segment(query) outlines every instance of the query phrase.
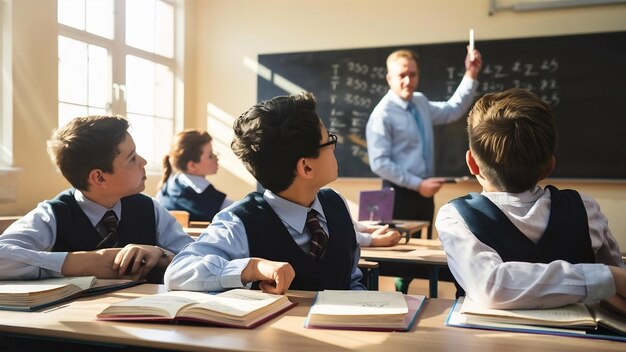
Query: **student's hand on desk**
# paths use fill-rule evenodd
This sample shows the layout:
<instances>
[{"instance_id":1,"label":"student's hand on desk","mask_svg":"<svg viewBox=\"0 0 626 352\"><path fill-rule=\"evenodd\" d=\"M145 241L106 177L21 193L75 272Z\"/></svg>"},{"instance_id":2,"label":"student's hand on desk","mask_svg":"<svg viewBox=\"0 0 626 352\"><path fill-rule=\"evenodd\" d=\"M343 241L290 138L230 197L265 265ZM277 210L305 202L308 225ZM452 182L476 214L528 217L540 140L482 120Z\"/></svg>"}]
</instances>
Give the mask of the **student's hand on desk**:
<instances>
[{"instance_id":1,"label":"student's hand on desk","mask_svg":"<svg viewBox=\"0 0 626 352\"><path fill-rule=\"evenodd\" d=\"M288 263L271 261L260 258L251 258L248 264L241 274L241 280L244 285L250 282L260 281L259 286L263 292L278 294L285 294L294 278L295 278L295 272L292 266Z\"/></svg>"},{"instance_id":2,"label":"student's hand on desk","mask_svg":"<svg viewBox=\"0 0 626 352\"><path fill-rule=\"evenodd\" d=\"M417 191L423 196L429 198L434 196L438 192L445 182L445 178L429 178L423 179L418 187Z\"/></svg>"},{"instance_id":3,"label":"student's hand on desk","mask_svg":"<svg viewBox=\"0 0 626 352\"><path fill-rule=\"evenodd\" d=\"M142 278L154 268L158 263L163 254L163 252L157 247L150 245L146 245L128 244L118 252L113 262L112 269L117 271L119 275L130 275L138 279Z\"/></svg>"},{"instance_id":4,"label":"student's hand on desk","mask_svg":"<svg viewBox=\"0 0 626 352\"><path fill-rule=\"evenodd\" d=\"M389 229L389 225L385 225L376 230L372 234L372 241L370 246L375 247L380 247L393 246L397 244L403 236L395 229Z\"/></svg>"}]
</instances>

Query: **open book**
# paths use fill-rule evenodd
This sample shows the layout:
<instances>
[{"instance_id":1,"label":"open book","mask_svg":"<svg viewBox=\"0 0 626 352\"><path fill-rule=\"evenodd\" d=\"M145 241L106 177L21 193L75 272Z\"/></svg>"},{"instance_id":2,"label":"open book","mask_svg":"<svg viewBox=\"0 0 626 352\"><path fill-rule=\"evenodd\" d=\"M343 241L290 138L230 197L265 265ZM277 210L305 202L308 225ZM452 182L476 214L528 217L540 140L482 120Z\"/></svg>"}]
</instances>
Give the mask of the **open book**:
<instances>
[{"instance_id":1,"label":"open book","mask_svg":"<svg viewBox=\"0 0 626 352\"><path fill-rule=\"evenodd\" d=\"M145 282L145 280L135 281L127 280L105 279L98 279L93 276L86 276L84 277L70 277L35 280L13 281L0 281L0 309L20 311L33 311L79 297L89 296L103 293L137 285Z\"/></svg>"},{"instance_id":2,"label":"open book","mask_svg":"<svg viewBox=\"0 0 626 352\"><path fill-rule=\"evenodd\" d=\"M318 292L316 299L308 314L305 324L306 328L320 328L354 330L395 331L408 331L413 324L425 300L425 296L406 296L399 292L371 291L328 290Z\"/></svg>"},{"instance_id":3,"label":"open book","mask_svg":"<svg viewBox=\"0 0 626 352\"><path fill-rule=\"evenodd\" d=\"M220 325L231 327L252 328L296 305L283 295L276 295L253 290L241 289L234 289L214 295L200 292L180 291L175 291L137 298L110 305L97 316L98 320L131 320L161 322L187 321Z\"/></svg>"},{"instance_id":4,"label":"open book","mask_svg":"<svg viewBox=\"0 0 626 352\"><path fill-rule=\"evenodd\" d=\"M455 304L446 321L446 325L462 327L496 330L528 332L534 333L562 335L606 339L621 341L626 341L626 318L598 304L587 306L583 304L573 304L557 308L524 310L502 310L485 308L462 296Z\"/></svg>"}]
</instances>

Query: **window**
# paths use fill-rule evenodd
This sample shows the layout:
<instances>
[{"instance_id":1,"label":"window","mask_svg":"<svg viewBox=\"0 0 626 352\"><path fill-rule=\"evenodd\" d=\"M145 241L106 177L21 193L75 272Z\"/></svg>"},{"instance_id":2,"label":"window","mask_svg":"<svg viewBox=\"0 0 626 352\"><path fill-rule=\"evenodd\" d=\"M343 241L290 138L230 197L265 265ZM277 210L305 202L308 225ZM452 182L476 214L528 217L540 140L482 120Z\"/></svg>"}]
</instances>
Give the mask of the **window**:
<instances>
[{"instance_id":1,"label":"window","mask_svg":"<svg viewBox=\"0 0 626 352\"><path fill-rule=\"evenodd\" d=\"M58 46L58 107L59 125L63 125L76 116L99 114L119 114L127 117L131 124L131 132L139 153L148 161L148 168L155 171L160 169L162 156L168 153L175 125L176 89L175 25L177 1L170 0L58 0L58 21L59 25Z\"/></svg>"}]
</instances>

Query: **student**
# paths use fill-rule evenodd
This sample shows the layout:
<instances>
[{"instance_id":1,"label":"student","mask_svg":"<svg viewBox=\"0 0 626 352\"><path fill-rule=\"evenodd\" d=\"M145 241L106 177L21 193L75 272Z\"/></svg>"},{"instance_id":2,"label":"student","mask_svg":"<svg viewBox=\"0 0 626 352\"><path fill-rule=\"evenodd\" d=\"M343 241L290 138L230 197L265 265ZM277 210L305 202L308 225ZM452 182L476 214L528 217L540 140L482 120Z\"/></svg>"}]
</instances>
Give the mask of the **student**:
<instances>
[{"instance_id":1,"label":"student","mask_svg":"<svg viewBox=\"0 0 626 352\"><path fill-rule=\"evenodd\" d=\"M212 138L208 133L196 130L184 130L175 136L170 153L163 158L163 175L158 187L157 199L167 210L184 210L190 213L189 220L194 221L211 221L216 213L230 205L232 201L226 198L225 194L219 191L206 179L207 175L216 174L218 167L218 156L214 154L211 142ZM172 176L173 167L177 172Z\"/></svg>"},{"instance_id":2,"label":"student","mask_svg":"<svg viewBox=\"0 0 626 352\"><path fill-rule=\"evenodd\" d=\"M200 291L218 291L238 287L249 287L257 281L261 290L272 293L284 293L287 289L312 290L335 289L365 289L360 282L362 275L357 267L359 253L354 226L344 199L331 189L320 189L336 179L338 170L334 150L338 138L327 131L316 112L316 101L311 93L304 93L294 96L282 96L254 105L234 122L234 138L231 147L250 172L265 189L264 193L254 192L217 214L212 223L197 241L177 255L165 275L165 282L169 289Z\"/></svg>"},{"instance_id":3,"label":"student","mask_svg":"<svg viewBox=\"0 0 626 352\"><path fill-rule=\"evenodd\" d=\"M48 151L50 156L73 187L59 194L53 199L42 202L33 210L10 226L0 238L0 279L40 279L52 277L93 275L99 278L144 277L150 274L149 281L162 282L162 273L175 254L192 240L169 213L154 200L139 193L145 189L146 174L145 169L146 161L136 153L134 141L127 131L129 127L128 121L120 117L102 116L75 118L62 128L56 131L48 142Z\"/></svg>"},{"instance_id":4,"label":"student","mask_svg":"<svg viewBox=\"0 0 626 352\"><path fill-rule=\"evenodd\" d=\"M533 93L522 89L511 89L504 92L487 94L478 101L470 112L468 119L469 149L466 155L467 165L483 188L482 194L474 193L454 200L440 209L435 223L448 258L448 265L455 278L471 299L488 307L507 309L526 309L555 307L578 302L592 302L606 299L626 314L626 270L617 242L611 234L606 217L602 214L596 201L573 190L559 190L553 186L539 187L537 183L548 176L555 167L555 153L557 142L555 119L549 106Z\"/></svg>"}]
</instances>

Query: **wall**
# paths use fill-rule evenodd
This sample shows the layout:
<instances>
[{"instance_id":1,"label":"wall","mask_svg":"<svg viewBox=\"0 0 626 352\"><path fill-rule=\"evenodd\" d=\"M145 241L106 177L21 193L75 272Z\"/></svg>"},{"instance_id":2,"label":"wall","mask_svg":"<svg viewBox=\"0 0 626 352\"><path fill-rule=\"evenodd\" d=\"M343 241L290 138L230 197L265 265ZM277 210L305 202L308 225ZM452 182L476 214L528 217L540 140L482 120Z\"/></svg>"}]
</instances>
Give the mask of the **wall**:
<instances>
[{"instance_id":1,"label":"wall","mask_svg":"<svg viewBox=\"0 0 626 352\"><path fill-rule=\"evenodd\" d=\"M626 6L620 5L522 13L503 12L488 17L488 0L388 0L322 0L314 1L292 0L228 0L186 0L185 79L184 127L209 128L216 138L216 150L220 151L221 165L219 173L210 179L233 198L238 198L255 188L254 181L229 151L231 120L256 102L256 79L254 61L259 53L270 53L444 42L465 40L469 28L475 28L478 49L481 39L492 39L626 30ZM17 202L0 203L0 215L25 214L41 200L51 198L68 185L49 160L45 152L45 143L56 124L57 71L56 48L56 2L48 0L13 0L14 157L15 165L23 170L15 176ZM559 187L574 187L598 199L622 248L626 248L626 183L619 184L556 182ZM358 192L363 189L377 189L380 182L374 179L343 179L330 184L353 202L358 201ZM476 184L464 185L447 185L436 197L437 207L451 198L478 189ZM145 191L153 195L158 175L150 175Z\"/></svg>"},{"instance_id":2,"label":"wall","mask_svg":"<svg viewBox=\"0 0 626 352\"><path fill-rule=\"evenodd\" d=\"M256 102L256 78L254 62L258 54L444 42L466 40L469 27L475 29L478 50L482 39L493 39L574 34L626 30L626 5L613 5L520 13L500 12L493 16L488 15L488 0L445 0L435 1L395 0L389 1L367 0L322 0L313 2L300 0L230 1L197 1L197 36L204 39L197 42L198 75L207 78L199 80L196 88L198 113L206 112L209 105L213 112L199 118L200 127L207 122L209 130L220 138L221 170L212 180L231 196L238 197L255 188L248 178L241 182L236 180L246 174L227 148L231 137L226 128L233 119ZM626 248L626 219L623 215L626 204L626 183L574 182L549 181L559 187L572 187L594 197L599 201L622 248ZM340 179L331 184L352 202L354 214L359 191L365 189L378 189L380 182L374 179ZM436 197L437 208L453 197L480 190L476 182L467 184L447 185Z\"/></svg>"}]
</instances>

